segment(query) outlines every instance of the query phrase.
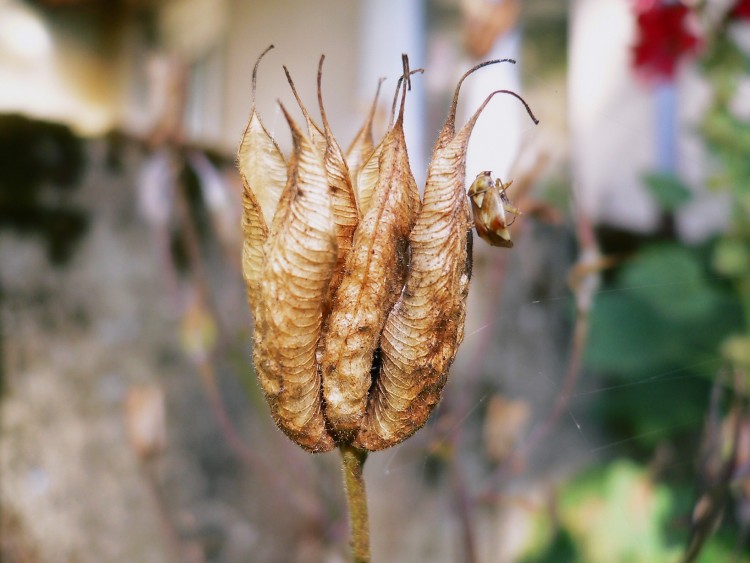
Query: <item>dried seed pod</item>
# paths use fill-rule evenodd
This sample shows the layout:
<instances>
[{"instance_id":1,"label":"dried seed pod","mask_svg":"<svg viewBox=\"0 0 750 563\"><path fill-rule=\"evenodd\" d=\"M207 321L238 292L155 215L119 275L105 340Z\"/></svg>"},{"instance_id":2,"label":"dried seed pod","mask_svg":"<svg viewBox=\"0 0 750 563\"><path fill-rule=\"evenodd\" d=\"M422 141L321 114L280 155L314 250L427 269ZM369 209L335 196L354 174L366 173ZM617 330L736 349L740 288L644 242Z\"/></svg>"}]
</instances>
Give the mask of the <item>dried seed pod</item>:
<instances>
[{"instance_id":1,"label":"dried seed pod","mask_svg":"<svg viewBox=\"0 0 750 563\"><path fill-rule=\"evenodd\" d=\"M506 194L506 189L513 183L503 184L501 180L493 180L491 172L485 171L477 175L468 192L471 203L475 227L479 236L493 246L513 248L506 212L519 215L520 211L511 205Z\"/></svg>"},{"instance_id":2,"label":"dried seed pod","mask_svg":"<svg viewBox=\"0 0 750 563\"><path fill-rule=\"evenodd\" d=\"M321 56L318 72L318 101L323 123L323 132L326 142L326 147L323 159L323 164L332 198L332 209L335 232L337 243L337 260L325 305L325 315L330 310L333 296L341 281L344 271L344 264L352 248L353 236L359 222L359 218L354 190L351 183L349 170L341 149L333 136L324 107L322 97L322 67L325 56Z\"/></svg>"},{"instance_id":3,"label":"dried seed pod","mask_svg":"<svg viewBox=\"0 0 750 563\"><path fill-rule=\"evenodd\" d=\"M412 228L419 206L419 196L417 186L410 169L403 130L403 120L406 91L404 87L398 118L392 129L386 134L378 164L379 173L370 208L360 223L355 234L353 248L346 263L344 277L337 291L324 343L324 351L321 363L327 420L335 434L345 440L355 432L365 411L368 393L371 383L371 370L373 358L387 313L401 291L407 267L408 235ZM408 77L408 61L404 55L404 75Z\"/></svg>"},{"instance_id":4,"label":"dried seed pod","mask_svg":"<svg viewBox=\"0 0 750 563\"><path fill-rule=\"evenodd\" d=\"M268 181L269 171L261 168L262 162L270 162L276 177L283 159L267 157L278 152L253 109L240 151L245 189L243 224L245 239L243 266L256 322L254 356L257 373L277 426L295 442L310 452L327 451L338 445L373 450L395 445L423 425L439 397L463 333L466 299L471 271L471 228L468 199L463 186L466 150L473 126L493 95L503 91L492 92L460 132L455 132L455 114L461 82L474 70L499 61L484 63L469 71L458 84L448 117L434 149L423 206L409 164L403 129L406 92L410 87L408 60L404 55L404 72L397 88L388 132L363 165L360 157L372 147L371 114L351 150L358 162L359 202L347 163L331 132L322 100L322 57L318 71L318 100L324 128L313 123L285 67L289 83L304 115L309 135L304 134L282 106L293 135L294 149L280 197ZM483 176L472 186L471 199L479 209L498 216L517 212L505 198L505 186ZM265 158L242 152L265 151ZM501 205L488 206L498 197Z\"/></svg>"},{"instance_id":5,"label":"dried seed pod","mask_svg":"<svg viewBox=\"0 0 750 563\"><path fill-rule=\"evenodd\" d=\"M356 185L359 209L361 215L365 215L369 209L373 193L378 182L380 158L385 146L386 139L384 137L371 152L369 156L362 164L359 170ZM392 128L395 115L395 110L397 106L398 96L404 81L403 74L398 80L392 104L390 121L388 127L389 131ZM409 77L413 74L418 73L422 73L424 69L416 69L409 72ZM408 86L410 90L410 80L407 80Z\"/></svg>"},{"instance_id":6,"label":"dried seed pod","mask_svg":"<svg viewBox=\"0 0 750 563\"><path fill-rule=\"evenodd\" d=\"M475 67L462 78L457 87L449 115L437 141L429 168L422 209L410 237L411 259L404 291L388 316L381 341L381 369L370 398L366 416L354 441L355 446L369 450L378 450L392 446L407 438L423 425L438 402L451 364L463 338L466 301L471 273L471 222L464 184L466 152L470 135L479 116L496 91L491 94L459 132L455 134L455 115L459 89L464 78L479 67Z\"/></svg>"},{"instance_id":7,"label":"dried seed pod","mask_svg":"<svg viewBox=\"0 0 750 563\"><path fill-rule=\"evenodd\" d=\"M252 311L256 312L260 282L264 259L263 247L268 235L268 229L262 215L261 209L248 182L242 177L243 186L242 203L243 207L242 214L242 223L243 239L241 260L243 276L246 286L248 299Z\"/></svg>"},{"instance_id":8,"label":"dried seed pod","mask_svg":"<svg viewBox=\"0 0 750 563\"><path fill-rule=\"evenodd\" d=\"M243 210L242 223L243 237L242 262L243 274L251 307L255 311L263 258L262 249L268 234L268 227L275 213L279 198L287 180L287 167L280 149L265 128L256 110L256 94L258 65L263 57L274 45L270 45L260 56L255 64L252 75L251 112L239 148L237 162L243 184Z\"/></svg>"},{"instance_id":9,"label":"dried seed pod","mask_svg":"<svg viewBox=\"0 0 750 563\"><path fill-rule=\"evenodd\" d=\"M128 389L124 404L125 424L129 441L141 461L149 461L163 452L167 444L166 415L166 407L163 388L154 384L141 384Z\"/></svg>"},{"instance_id":10,"label":"dried seed pod","mask_svg":"<svg viewBox=\"0 0 750 563\"><path fill-rule=\"evenodd\" d=\"M384 138L373 150L361 166L356 180L358 204L360 213L363 217L368 212L374 191L378 183L381 157L385 146L386 138Z\"/></svg>"},{"instance_id":11,"label":"dried seed pod","mask_svg":"<svg viewBox=\"0 0 750 563\"><path fill-rule=\"evenodd\" d=\"M327 292L336 259L336 245L331 197L322 158L314 144L304 135L282 105L282 109L292 131L294 150L289 169L289 176L265 250L266 260L261 280L259 304L256 310L255 363L260 383L268 401L274 421L291 439L310 452L327 451L335 446L326 429L321 406L321 382L316 355L323 319L323 300Z\"/></svg>"}]
</instances>

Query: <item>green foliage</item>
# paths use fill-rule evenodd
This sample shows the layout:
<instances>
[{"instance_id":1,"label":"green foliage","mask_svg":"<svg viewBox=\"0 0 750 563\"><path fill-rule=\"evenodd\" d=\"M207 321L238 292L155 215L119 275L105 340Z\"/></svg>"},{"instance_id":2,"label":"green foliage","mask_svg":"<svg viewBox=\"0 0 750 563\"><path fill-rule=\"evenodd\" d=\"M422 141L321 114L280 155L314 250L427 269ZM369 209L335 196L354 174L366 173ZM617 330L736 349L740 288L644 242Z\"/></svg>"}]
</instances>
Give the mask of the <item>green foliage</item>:
<instances>
[{"instance_id":1,"label":"green foliage","mask_svg":"<svg viewBox=\"0 0 750 563\"><path fill-rule=\"evenodd\" d=\"M557 531L551 541L536 546L538 549L534 552L521 559L519 563L575 563L581 560L575 543L567 530L563 528Z\"/></svg>"},{"instance_id":2,"label":"green foliage","mask_svg":"<svg viewBox=\"0 0 750 563\"><path fill-rule=\"evenodd\" d=\"M720 304L720 296L710 283L706 273L694 251L681 245L667 243L645 247L639 255L625 266L621 275L622 284L647 304L659 317L681 323L693 323L719 319L712 319L712 311Z\"/></svg>"},{"instance_id":3,"label":"green foliage","mask_svg":"<svg viewBox=\"0 0 750 563\"><path fill-rule=\"evenodd\" d=\"M670 453L682 463L667 464L661 472L662 483L656 483L644 469L630 462L619 461L579 477L566 491L561 516L563 531L570 535L577 551L576 561L652 561L667 562L680 560L690 527L690 518L695 502L693 460L698 453L709 398L717 373L730 369L747 378L750 371L750 121L733 112L740 82L750 76L750 57L740 49L728 28L739 23L722 20L706 31L701 70L711 90L711 100L696 129L710 157L706 186L725 197L731 210L726 231L698 248L667 240L643 242L641 247L608 248L608 252L630 253L594 302L586 359L587 367L599 377L601 392L589 394L591 412L606 433L597 452L603 454L629 455L653 462L659 444L670 443ZM748 561L747 554L743 559L730 499L721 528L705 542L697 562ZM674 174L654 173L642 177L669 226L674 213L691 200L691 191Z\"/></svg>"},{"instance_id":4,"label":"green foliage","mask_svg":"<svg viewBox=\"0 0 750 563\"><path fill-rule=\"evenodd\" d=\"M681 547L672 545L667 541L665 531L672 508L673 496L669 488L653 481L645 469L629 461L618 460L605 467L599 467L582 475L567 487L561 499L560 514L561 522L574 540L579 552L578 562L645 563L678 561Z\"/></svg>"},{"instance_id":5,"label":"green foliage","mask_svg":"<svg viewBox=\"0 0 750 563\"><path fill-rule=\"evenodd\" d=\"M730 289L709 270L704 251L669 242L647 245L621 268L610 291L600 294L594 306L587 357L587 365L606 377L604 387L608 391L598 394L592 402L592 413L609 433L608 437L612 444L627 440L625 446L651 449L662 440L679 441L693 448L695 439L677 440L700 429L713 376L721 365L720 344L742 326L740 302Z\"/></svg>"},{"instance_id":6,"label":"green foliage","mask_svg":"<svg viewBox=\"0 0 750 563\"><path fill-rule=\"evenodd\" d=\"M643 183L649 188L652 195L656 200L659 206L666 211L673 211L689 201L691 198L691 192L685 185L676 175L667 173L650 173L643 176Z\"/></svg>"},{"instance_id":7,"label":"green foliage","mask_svg":"<svg viewBox=\"0 0 750 563\"><path fill-rule=\"evenodd\" d=\"M726 237L718 241L714 249L713 256L713 268L719 273L728 277L746 277L750 276L750 241L737 238Z\"/></svg>"},{"instance_id":8,"label":"green foliage","mask_svg":"<svg viewBox=\"0 0 750 563\"><path fill-rule=\"evenodd\" d=\"M600 295L594 306L590 341L587 353L589 365L617 379L635 379L652 376L667 370L702 364L717 355L716 350L723 338L740 325L737 300L725 290L703 264L702 252L673 243L661 243L646 247L622 268L611 290ZM706 331L707 326L713 327L711 331Z\"/></svg>"}]
</instances>

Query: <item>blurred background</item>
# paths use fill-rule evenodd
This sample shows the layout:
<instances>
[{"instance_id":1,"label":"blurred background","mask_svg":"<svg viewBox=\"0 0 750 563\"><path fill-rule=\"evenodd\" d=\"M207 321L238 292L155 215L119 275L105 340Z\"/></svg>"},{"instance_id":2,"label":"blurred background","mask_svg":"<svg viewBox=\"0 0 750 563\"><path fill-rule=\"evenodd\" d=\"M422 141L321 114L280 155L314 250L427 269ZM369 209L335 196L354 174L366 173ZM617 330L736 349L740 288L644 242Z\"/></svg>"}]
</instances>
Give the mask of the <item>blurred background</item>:
<instances>
[{"instance_id":1,"label":"blurred background","mask_svg":"<svg viewBox=\"0 0 750 563\"><path fill-rule=\"evenodd\" d=\"M406 134L413 171L420 185L458 78L480 60L510 57L518 62L480 69L463 85L458 118L462 124L493 89L515 89L541 121L536 127L515 98L496 97L484 113L472 135L467 162L467 182L486 169L512 184L508 196L523 213L513 224L514 249L497 249L476 238L466 334L440 405L425 428L399 447L370 455L366 471L375 562L595 562L750 561L750 410L750 3L746 0L317 0L0 0L0 561L12 563L347 562L347 523L337 454L310 456L285 439L271 421L251 365L252 327L240 271L240 183L233 156L251 108L251 69L262 50L275 45L259 67L256 102L264 123L287 155L292 143L276 101L297 108L281 67L286 64L306 105L315 109L317 58L324 53L323 95L333 131L345 148L366 118L380 77L386 77L375 111L376 134L385 131L403 51L425 74L415 76L407 102Z\"/></svg>"}]
</instances>

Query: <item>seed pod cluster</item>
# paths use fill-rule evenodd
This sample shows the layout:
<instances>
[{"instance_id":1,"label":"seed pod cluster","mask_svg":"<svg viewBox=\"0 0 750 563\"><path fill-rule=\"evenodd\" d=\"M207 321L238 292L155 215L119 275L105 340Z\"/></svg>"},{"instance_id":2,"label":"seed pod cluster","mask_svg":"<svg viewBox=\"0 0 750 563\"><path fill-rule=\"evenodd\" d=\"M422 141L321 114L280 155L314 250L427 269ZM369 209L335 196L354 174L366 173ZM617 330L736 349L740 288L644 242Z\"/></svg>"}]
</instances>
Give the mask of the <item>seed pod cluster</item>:
<instances>
[{"instance_id":1,"label":"seed pod cluster","mask_svg":"<svg viewBox=\"0 0 750 563\"><path fill-rule=\"evenodd\" d=\"M460 85L467 76L493 60L469 70L457 85L451 108L432 155L422 202L409 163L403 128L407 91L412 87L407 57L403 57L404 72L396 90L398 110L381 143L374 144L372 130L375 104L347 153L342 152L331 131L322 101L322 57L318 71L318 101L323 127L314 122L296 91L289 72L284 69L307 125L305 133L282 105L293 138L293 152L287 163L254 108L258 63L253 72L253 108L239 149L238 162L243 182L243 273L255 322L254 359L258 378L277 426L303 449L318 453L345 444L367 450L379 450L400 443L423 425L438 401L462 337L471 268L471 218L464 183L466 149L473 126L494 92L457 133L454 125Z\"/></svg>"}]
</instances>

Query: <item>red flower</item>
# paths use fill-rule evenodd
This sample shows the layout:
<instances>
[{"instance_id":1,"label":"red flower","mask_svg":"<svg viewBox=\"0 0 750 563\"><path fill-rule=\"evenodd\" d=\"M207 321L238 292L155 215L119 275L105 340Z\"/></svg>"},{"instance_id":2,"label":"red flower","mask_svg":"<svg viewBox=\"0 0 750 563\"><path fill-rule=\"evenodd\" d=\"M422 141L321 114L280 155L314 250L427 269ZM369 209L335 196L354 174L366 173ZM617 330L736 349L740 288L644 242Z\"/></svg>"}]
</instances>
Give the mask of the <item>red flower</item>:
<instances>
[{"instance_id":1,"label":"red flower","mask_svg":"<svg viewBox=\"0 0 750 563\"><path fill-rule=\"evenodd\" d=\"M682 4L665 4L657 2L641 2L637 17L638 39L633 49L634 59L634 66L644 77L654 79L673 79L679 61L685 56L695 52L699 44L698 37L688 28L686 20L690 10ZM747 0L741 0L742 3L747 4Z\"/></svg>"},{"instance_id":2,"label":"red flower","mask_svg":"<svg viewBox=\"0 0 750 563\"><path fill-rule=\"evenodd\" d=\"M730 12L730 17L732 18L750 20L750 0L738 0Z\"/></svg>"}]
</instances>

